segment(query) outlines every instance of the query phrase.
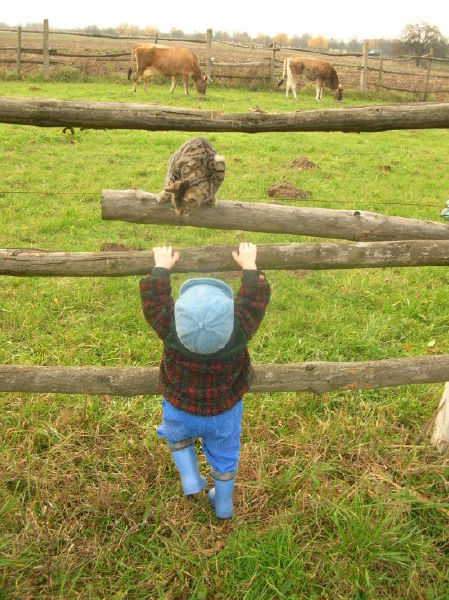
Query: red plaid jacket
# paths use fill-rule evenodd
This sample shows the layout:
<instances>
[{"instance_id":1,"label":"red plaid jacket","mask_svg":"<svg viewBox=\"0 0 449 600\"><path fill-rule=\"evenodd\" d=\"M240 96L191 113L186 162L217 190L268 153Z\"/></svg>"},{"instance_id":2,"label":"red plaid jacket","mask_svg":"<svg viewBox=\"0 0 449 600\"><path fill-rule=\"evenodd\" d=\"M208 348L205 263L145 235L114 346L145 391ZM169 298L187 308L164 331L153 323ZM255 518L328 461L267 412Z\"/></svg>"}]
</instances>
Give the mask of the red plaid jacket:
<instances>
[{"instance_id":1,"label":"red plaid jacket","mask_svg":"<svg viewBox=\"0 0 449 600\"><path fill-rule=\"evenodd\" d=\"M147 321L164 343L164 349L160 367L159 383L162 395L175 407L193 414L209 416L215 415L230 409L240 400L249 387L250 359L247 348L247 343L257 330L263 318L270 296L270 286L264 274L259 271L243 270L241 286L234 300L234 330L228 343L222 350L210 355L202 355L191 352L182 345L176 333L174 314L174 301L171 296L170 270L158 267L153 269L151 274L140 281L140 289L143 312Z\"/></svg>"}]
</instances>

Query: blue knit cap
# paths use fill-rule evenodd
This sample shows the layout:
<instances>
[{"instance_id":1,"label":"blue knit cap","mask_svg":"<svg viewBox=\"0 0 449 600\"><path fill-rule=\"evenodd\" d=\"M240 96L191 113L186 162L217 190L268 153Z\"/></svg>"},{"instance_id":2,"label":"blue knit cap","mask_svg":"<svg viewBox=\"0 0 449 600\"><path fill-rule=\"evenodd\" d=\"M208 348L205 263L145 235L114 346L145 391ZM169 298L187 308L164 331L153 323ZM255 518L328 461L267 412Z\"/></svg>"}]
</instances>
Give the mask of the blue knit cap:
<instances>
[{"instance_id":1,"label":"blue knit cap","mask_svg":"<svg viewBox=\"0 0 449 600\"><path fill-rule=\"evenodd\" d=\"M176 332L181 343L190 351L201 354L212 354L223 348L230 339L234 325L234 305L232 289L220 280L208 278L190 279L182 285L174 309Z\"/></svg>"}]
</instances>

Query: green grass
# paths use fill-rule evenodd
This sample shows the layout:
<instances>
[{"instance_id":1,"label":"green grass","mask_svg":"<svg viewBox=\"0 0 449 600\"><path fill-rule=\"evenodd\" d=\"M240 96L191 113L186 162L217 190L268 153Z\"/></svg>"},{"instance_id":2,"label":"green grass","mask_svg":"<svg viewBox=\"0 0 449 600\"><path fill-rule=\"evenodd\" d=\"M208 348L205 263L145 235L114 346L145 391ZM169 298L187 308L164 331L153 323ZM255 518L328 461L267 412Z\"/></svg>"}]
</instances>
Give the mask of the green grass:
<instances>
[{"instance_id":1,"label":"green grass","mask_svg":"<svg viewBox=\"0 0 449 600\"><path fill-rule=\"evenodd\" d=\"M424 440L417 446L415 441L440 400L441 384L326 394L248 394L245 399L241 457L235 495L236 515L232 522L217 523L204 497L184 501L167 448L154 435L160 416L159 397L118 398L35 394L0 394L0 598L206 598L211 599L334 598L449 598L449 569L447 535L449 501L448 462ZM182 247L217 243L303 241L303 237L102 222L99 199L103 188L161 190L169 155L194 133L77 130L74 136L55 129L0 125L0 247L29 247L73 251L98 251L106 241L144 249L166 242ZM269 272L273 295L265 319L249 350L255 363L283 363L310 360L365 360L448 352L449 272L444 268ZM448 130L430 130L358 134L323 133L269 134L205 134L226 160L227 175L218 198L269 202L268 185L287 181L312 194L307 201L287 204L363 210L435 220L448 198L447 182ZM0 278L0 363L48 365L158 365L162 346L141 317L137 278ZM302 93L297 103L281 94L211 87L203 104L194 93L186 99L179 85L171 97L166 84L132 94L128 82L55 83L2 81L1 95L106 101L138 101L235 112L259 106L269 111L316 108L313 92ZM346 93L346 106L397 101L399 96L368 97ZM315 170L294 170L290 163L300 155L316 163ZM173 275L174 294L187 276ZM335 107L327 93L320 108ZM227 280L236 291L238 278ZM203 457L199 468L207 474Z\"/></svg>"}]
</instances>

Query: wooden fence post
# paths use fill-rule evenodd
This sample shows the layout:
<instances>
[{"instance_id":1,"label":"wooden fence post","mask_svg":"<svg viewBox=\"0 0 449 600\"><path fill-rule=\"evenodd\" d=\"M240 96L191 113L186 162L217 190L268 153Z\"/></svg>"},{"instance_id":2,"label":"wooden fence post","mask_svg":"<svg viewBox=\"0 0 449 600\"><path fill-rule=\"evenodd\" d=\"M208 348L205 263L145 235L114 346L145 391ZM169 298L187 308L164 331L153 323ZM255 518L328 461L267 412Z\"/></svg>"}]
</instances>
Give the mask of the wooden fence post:
<instances>
[{"instance_id":1,"label":"wooden fence post","mask_svg":"<svg viewBox=\"0 0 449 600\"><path fill-rule=\"evenodd\" d=\"M49 28L48 19L44 19L44 28L43 51L43 76L44 80L49 80Z\"/></svg>"},{"instance_id":2,"label":"wooden fence post","mask_svg":"<svg viewBox=\"0 0 449 600\"><path fill-rule=\"evenodd\" d=\"M431 443L441 452L446 452L449 448L449 383L446 382L441 400L435 417L434 428L431 439Z\"/></svg>"},{"instance_id":3,"label":"wooden fence post","mask_svg":"<svg viewBox=\"0 0 449 600\"><path fill-rule=\"evenodd\" d=\"M155 37L154 44L157 45L158 43L158 32L155 33Z\"/></svg>"},{"instance_id":4,"label":"wooden fence post","mask_svg":"<svg viewBox=\"0 0 449 600\"><path fill-rule=\"evenodd\" d=\"M22 49L21 45L22 33L22 27L18 25L17 49L17 77L20 78L21 76L21 61Z\"/></svg>"},{"instance_id":5,"label":"wooden fence post","mask_svg":"<svg viewBox=\"0 0 449 600\"><path fill-rule=\"evenodd\" d=\"M363 47L362 66L362 68L360 82L360 89L361 93L366 91L367 79L367 74L368 52L368 44L365 40Z\"/></svg>"},{"instance_id":6,"label":"wooden fence post","mask_svg":"<svg viewBox=\"0 0 449 600\"><path fill-rule=\"evenodd\" d=\"M424 95L424 101L426 101L428 96L430 75L432 63L433 55L433 48L431 48L429 52L427 60L428 60L427 69L426 79Z\"/></svg>"},{"instance_id":7,"label":"wooden fence post","mask_svg":"<svg viewBox=\"0 0 449 600\"><path fill-rule=\"evenodd\" d=\"M272 55L270 65L270 85L271 89L275 89L276 88L275 75L276 57L276 53L281 49L276 47L276 42L274 42L272 46Z\"/></svg>"},{"instance_id":8,"label":"wooden fence post","mask_svg":"<svg viewBox=\"0 0 449 600\"><path fill-rule=\"evenodd\" d=\"M382 75L383 61L384 55L383 51L381 51L380 58L379 66L378 77L376 87L376 91L378 94L380 86Z\"/></svg>"},{"instance_id":9,"label":"wooden fence post","mask_svg":"<svg viewBox=\"0 0 449 600\"><path fill-rule=\"evenodd\" d=\"M212 62L212 29L207 29L206 36L206 74L210 79L212 68L211 70Z\"/></svg>"}]
</instances>

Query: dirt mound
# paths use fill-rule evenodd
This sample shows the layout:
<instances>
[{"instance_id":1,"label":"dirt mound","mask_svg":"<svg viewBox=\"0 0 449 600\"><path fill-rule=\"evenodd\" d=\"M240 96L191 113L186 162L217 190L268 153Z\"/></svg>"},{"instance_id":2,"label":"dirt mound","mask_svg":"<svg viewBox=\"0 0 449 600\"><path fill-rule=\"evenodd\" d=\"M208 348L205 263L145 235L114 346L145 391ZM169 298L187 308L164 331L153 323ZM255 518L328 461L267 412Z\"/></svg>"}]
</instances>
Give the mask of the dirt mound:
<instances>
[{"instance_id":1,"label":"dirt mound","mask_svg":"<svg viewBox=\"0 0 449 600\"><path fill-rule=\"evenodd\" d=\"M303 157L298 157L294 159L290 165L292 167L298 169L304 170L311 169L315 169L316 165L306 157L302 156Z\"/></svg>"},{"instance_id":2,"label":"dirt mound","mask_svg":"<svg viewBox=\"0 0 449 600\"><path fill-rule=\"evenodd\" d=\"M278 183L270 185L268 189L268 195L271 197L287 199L301 199L301 200L309 198L312 194L310 192L302 190L289 183Z\"/></svg>"}]
</instances>

